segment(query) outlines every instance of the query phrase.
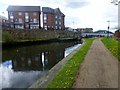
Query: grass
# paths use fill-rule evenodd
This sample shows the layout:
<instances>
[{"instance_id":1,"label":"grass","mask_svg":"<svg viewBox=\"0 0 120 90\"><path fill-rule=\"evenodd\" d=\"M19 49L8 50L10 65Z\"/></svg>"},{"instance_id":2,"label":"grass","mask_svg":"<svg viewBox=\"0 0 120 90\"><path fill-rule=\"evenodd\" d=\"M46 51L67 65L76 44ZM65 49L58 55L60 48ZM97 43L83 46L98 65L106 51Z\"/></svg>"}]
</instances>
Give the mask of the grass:
<instances>
[{"instance_id":1,"label":"grass","mask_svg":"<svg viewBox=\"0 0 120 90\"><path fill-rule=\"evenodd\" d=\"M113 55L118 58L119 62L120 60L120 42L113 38L102 38L102 41L104 44Z\"/></svg>"},{"instance_id":2,"label":"grass","mask_svg":"<svg viewBox=\"0 0 120 90\"><path fill-rule=\"evenodd\" d=\"M73 84L78 70L80 66L80 65L84 59L86 54L87 54L88 51L92 43L92 41L95 39L86 39L86 42L78 52L70 59L67 63L60 71L59 73L58 71L58 73L48 85L46 89L53 88L71 88Z\"/></svg>"}]
</instances>

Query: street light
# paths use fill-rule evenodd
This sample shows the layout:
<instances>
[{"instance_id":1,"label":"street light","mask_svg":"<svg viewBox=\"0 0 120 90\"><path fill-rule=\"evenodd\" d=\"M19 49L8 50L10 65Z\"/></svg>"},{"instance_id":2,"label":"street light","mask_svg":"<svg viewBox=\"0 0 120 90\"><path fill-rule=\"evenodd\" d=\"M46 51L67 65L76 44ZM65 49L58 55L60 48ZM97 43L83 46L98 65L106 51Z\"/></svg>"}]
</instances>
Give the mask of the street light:
<instances>
[{"instance_id":1,"label":"street light","mask_svg":"<svg viewBox=\"0 0 120 90\"><path fill-rule=\"evenodd\" d=\"M113 5L118 5L119 1L117 0L111 0L111 3L115 4Z\"/></svg>"},{"instance_id":2,"label":"street light","mask_svg":"<svg viewBox=\"0 0 120 90\"><path fill-rule=\"evenodd\" d=\"M110 25L110 21L106 21L108 22L108 36L109 38L109 33Z\"/></svg>"}]
</instances>

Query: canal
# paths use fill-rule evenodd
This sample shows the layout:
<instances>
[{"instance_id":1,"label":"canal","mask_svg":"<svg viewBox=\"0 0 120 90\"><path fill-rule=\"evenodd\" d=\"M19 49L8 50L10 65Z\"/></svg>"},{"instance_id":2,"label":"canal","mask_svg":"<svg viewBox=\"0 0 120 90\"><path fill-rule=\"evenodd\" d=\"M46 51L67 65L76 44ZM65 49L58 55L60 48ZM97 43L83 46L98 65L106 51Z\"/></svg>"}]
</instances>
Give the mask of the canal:
<instances>
[{"instance_id":1,"label":"canal","mask_svg":"<svg viewBox=\"0 0 120 90\"><path fill-rule=\"evenodd\" d=\"M71 41L73 42L58 42L45 44L33 45L18 47L11 48L5 49L2 50L2 62L0 64L0 71L2 71L2 77L0 81L3 81L1 82L0 83L0 88L26 88L33 84L37 79L41 78L56 64L65 57L76 48L81 45L77 42L75 41Z\"/></svg>"}]
</instances>

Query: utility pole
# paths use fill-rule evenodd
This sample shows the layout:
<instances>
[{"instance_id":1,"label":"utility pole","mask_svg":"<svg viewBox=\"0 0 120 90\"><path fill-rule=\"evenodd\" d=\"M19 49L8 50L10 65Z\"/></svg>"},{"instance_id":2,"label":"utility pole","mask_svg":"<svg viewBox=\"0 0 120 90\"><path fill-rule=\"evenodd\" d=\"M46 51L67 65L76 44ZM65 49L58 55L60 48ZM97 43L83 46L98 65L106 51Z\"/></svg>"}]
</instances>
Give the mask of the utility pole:
<instances>
[{"instance_id":1,"label":"utility pole","mask_svg":"<svg viewBox=\"0 0 120 90\"><path fill-rule=\"evenodd\" d=\"M108 36L109 38L109 33L110 25L110 21L106 21L108 22Z\"/></svg>"},{"instance_id":2,"label":"utility pole","mask_svg":"<svg viewBox=\"0 0 120 90\"><path fill-rule=\"evenodd\" d=\"M75 22L73 20L73 27L75 30Z\"/></svg>"}]
</instances>

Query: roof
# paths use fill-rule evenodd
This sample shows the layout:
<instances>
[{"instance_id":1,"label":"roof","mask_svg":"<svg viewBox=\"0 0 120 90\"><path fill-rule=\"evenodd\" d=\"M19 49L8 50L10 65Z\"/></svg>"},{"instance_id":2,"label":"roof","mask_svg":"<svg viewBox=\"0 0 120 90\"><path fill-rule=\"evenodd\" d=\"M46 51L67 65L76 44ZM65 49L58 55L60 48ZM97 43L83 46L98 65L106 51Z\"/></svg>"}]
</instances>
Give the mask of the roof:
<instances>
[{"instance_id":1,"label":"roof","mask_svg":"<svg viewBox=\"0 0 120 90\"><path fill-rule=\"evenodd\" d=\"M40 6L8 6L7 11L40 11Z\"/></svg>"},{"instance_id":2,"label":"roof","mask_svg":"<svg viewBox=\"0 0 120 90\"><path fill-rule=\"evenodd\" d=\"M42 11L45 13L54 13L54 9L53 9L49 7L42 7Z\"/></svg>"},{"instance_id":3,"label":"roof","mask_svg":"<svg viewBox=\"0 0 120 90\"><path fill-rule=\"evenodd\" d=\"M66 16L59 10L61 9L57 8L53 10L55 11L54 12L57 14L61 14L62 16Z\"/></svg>"},{"instance_id":4,"label":"roof","mask_svg":"<svg viewBox=\"0 0 120 90\"><path fill-rule=\"evenodd\" d=\"M95 33L108 33L108 32L112 34L113 34L113 33L107 30L99 30L94 32Z\"/></svg>"},{"instance_id":5,"label":"roof","mask_svg":"<svg viewBox=\"0 0 120 90\"><path fill-rule=\"evenodd\" d=\"M42 12L47 13L49 13L58 14L62 16L65 16L60 10L59 8L53 9L49 7L42 7Z\"/></svg>"}]
</instances>

